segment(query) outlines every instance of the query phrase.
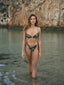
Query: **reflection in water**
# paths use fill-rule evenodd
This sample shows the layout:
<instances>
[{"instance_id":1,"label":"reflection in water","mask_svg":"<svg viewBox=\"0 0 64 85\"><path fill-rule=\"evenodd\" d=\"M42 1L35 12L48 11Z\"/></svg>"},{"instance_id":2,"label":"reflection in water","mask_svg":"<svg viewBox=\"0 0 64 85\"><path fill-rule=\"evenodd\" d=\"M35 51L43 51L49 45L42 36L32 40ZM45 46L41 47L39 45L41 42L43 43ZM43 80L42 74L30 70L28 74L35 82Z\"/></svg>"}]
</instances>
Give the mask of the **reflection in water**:
<instances>
[{"instance_id":1,"label":"reflection in water","mask_svg":"<svg viewBox=\"0 0 64 85\"><path fill-rule=\"evenodd\" d=\"M4 76L4 82L8 85L15 85L9 78L8 76Z\"/></svg>"},{"instance_id":2,"label":"reflection in water","mask_svg":"<svg viewBox=\"0 0 64 85\"><path fill-rule=\"evenodd\" d=\"M0 71L0 76L1 78L2 74Z\"/></svg>"},{"instance_id":3,"label":"reflection in water","mask_svg":"<svg viewBox=\"0 0 64 85\"><path fill-rule=\"evenodd\" d=\"M3 76L3 80L5 84L6 83L8 85L15 85L10 79L9 77L10 73L11 72L4 72L6 73L0 72L0 79L1 81ZM19 81L25 83L30 83L28 81L24 80L21 79L16 77L15 74L12 74L16 72L14 71L13 71L11 76L13 80L15 80L19 82Z\"/></svg>"},{"instance_id":4,"label":"reflection in water","mask_svg":"<svg viewBox=\"0 0 64 85\"><path fill-rule=\"evenodd\" d=\"M28 83L28 81L22 80L18 78L13 74L12 76L13 78L18 80L19 81L26 83Z\"/></svg>"},{"instance_id":5,"label":"reflection in water","mask_svg":"<svg viewBox=\"0 0 64 85\"><path fill-rule=\"evenodd\" d=\"M25 59L22 59L21 56L22 45L23 33L22 31L15 31L4 29L0 29L0 85L20 85L21 82L21 85L27 85L25 84L30 85L64 85L64 79L63 81L64 77L64 34L62 33L50 33L42 32L41 41L42 39L42 57L43 58L39 59L37 67L37 79L35 80L31 78L32 77L28 75L28 68L27 66L28 64L26 56L25 55Z\"/></svg>"},{"instance_id":6,"label":"reflection in water","mask_svg":"<svg viewBox=\"0 0 64 85\"><path fill-rule=\"evenodd\" d=\"M0 64L0 66L5 66L5 64Z\"/></svg>"},{"instance_id":7,"label":"reflection in water","mask_svg":"<svg viewBox=\"0 0 64 85\"><path fill-rule=\"evenodd\" d=\"M34 79L32 79L32 85L36 85L36 80Z\"/></svg>"},{"instance_id":8,"label":"reflection in water","mask_svg":"<svg viewBox=\"0 0 64 85\"><path fill-rule=\"evenodd\" d=\"M5 74L2 72L0 72L0 80L1 80L5 83L7 84L5 85L16 85L9 79L8 75L9 77L9 72L6 72ZM2 79L3 76L3 81ZM1 83L1 85L2 85L2 84Z\"/></svg>"}]
</instances>

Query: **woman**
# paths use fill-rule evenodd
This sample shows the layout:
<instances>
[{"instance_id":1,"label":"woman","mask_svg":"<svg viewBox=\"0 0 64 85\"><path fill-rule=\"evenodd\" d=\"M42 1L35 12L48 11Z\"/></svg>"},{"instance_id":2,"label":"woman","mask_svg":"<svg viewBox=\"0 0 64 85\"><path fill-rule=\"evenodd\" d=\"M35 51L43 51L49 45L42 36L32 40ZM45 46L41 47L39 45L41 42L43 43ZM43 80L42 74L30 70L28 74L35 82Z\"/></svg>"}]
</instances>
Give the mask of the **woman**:
<instances>
[{"instance_id":1,"label":"woman","mask_svg":"<svg viewBox=\"0 0 64 85\"><path fill-rule=\"evenodd\" d=\"M39 58L41 58L41 28L37 26L38 23L37 18L35 14L31 14L28 19L28 25L24 28L23 33L23 38L22 51L22 57L23 59L25 55L24 54L24 47L25 49L25 50L28 62L28 68L30 73L32 73L32 78L36 78L37 68L37 63ZM33 61L32 63L32 59L33 57Z\"/></svg>"}]
</instances>

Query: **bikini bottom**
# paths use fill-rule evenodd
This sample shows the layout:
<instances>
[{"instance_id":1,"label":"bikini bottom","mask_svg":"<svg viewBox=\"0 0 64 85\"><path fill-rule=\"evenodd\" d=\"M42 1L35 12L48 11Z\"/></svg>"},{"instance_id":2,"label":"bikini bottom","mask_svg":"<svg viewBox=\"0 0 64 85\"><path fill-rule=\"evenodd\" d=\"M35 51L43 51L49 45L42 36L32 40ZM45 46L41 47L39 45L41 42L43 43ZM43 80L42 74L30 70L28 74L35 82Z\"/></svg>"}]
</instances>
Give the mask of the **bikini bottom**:
<instances>
[{"instance_id":1,"label":"bikini bottom","mask_svg":"<svg viewBox=\"0 0 64 85\"><path fill-rule=\"evenodd\" d=\"M28 43L27 41L26 43L31 51L32 53L37 46L38 44L38 51L39 49L39 44L38 42L35 46L31 47Z\"/></svg>"}]
</instances>

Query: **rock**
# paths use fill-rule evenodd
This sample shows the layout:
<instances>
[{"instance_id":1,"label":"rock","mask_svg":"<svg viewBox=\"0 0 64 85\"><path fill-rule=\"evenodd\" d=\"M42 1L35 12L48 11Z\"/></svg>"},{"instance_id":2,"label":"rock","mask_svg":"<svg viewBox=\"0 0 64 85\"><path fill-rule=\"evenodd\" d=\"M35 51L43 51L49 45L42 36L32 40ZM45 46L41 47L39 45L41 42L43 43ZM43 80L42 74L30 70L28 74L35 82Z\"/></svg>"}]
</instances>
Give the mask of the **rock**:
<instances>
[{"instance_id":1,"label":"rock","mask_svg":"<svg viewBox=\"0 0 64 85\"><path fill-rule=\"evenodd\" d=\"M13 4L15 5L10 4L12 5L9 4L8 10L9 18L10 18L8 22L9 25L13 25L22 26L26 25L28 21L27 21L29 16L31 16L29 15L33 13L37 16L38 20L38 25L42 27L47 27L48 25L48 27L52 26L56 26L57 28L57 26L64 27L64 2L63 4L64 0L19 0L20 5L19 3L19 5ZM14 5L15 7L16 8L13 7ZM14 11L14 15L13 13Z\"/></svg>"}]
</instances>

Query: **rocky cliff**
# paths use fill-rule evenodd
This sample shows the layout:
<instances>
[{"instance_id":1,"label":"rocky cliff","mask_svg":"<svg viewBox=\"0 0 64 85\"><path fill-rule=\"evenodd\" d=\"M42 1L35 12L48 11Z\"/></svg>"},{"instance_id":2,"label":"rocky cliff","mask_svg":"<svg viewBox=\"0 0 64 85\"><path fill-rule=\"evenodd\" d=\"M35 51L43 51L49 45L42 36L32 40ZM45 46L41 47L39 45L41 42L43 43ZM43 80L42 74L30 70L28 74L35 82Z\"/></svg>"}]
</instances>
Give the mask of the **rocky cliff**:
<instances>
[{"instance_id":1,"label":"rocky cliff","mask_svg":"<svg viewBox=\"0 0 64 85\"><path fill-rule=\"evenodd\" d=\"M56 26L64 27L64 0L18 0L20 1L16 0L17 1L12 0L15 1L11 4L12 3L8 0L9 2L8 11L9 19L8 24L11 25L23 26L23 25L27 24L27 20L30 14L32 13L36 14L37 18L38 18L38 22L39 26L45 27L44 26L46 27L49 26L54 26L58 27Z\"/></svg>"}]
</instances>

